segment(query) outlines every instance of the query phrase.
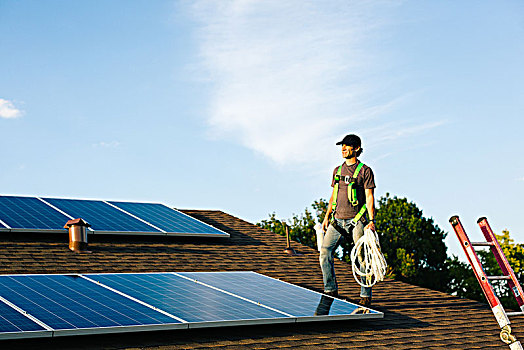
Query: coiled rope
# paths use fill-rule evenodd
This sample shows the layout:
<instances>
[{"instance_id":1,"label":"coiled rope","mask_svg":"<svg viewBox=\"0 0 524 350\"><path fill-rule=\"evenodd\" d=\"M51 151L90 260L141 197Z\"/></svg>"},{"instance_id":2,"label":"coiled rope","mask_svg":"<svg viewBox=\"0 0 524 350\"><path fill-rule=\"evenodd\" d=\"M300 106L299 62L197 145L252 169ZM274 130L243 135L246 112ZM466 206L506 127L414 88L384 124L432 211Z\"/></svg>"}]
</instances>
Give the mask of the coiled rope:
<instances>
[{"instance_id":1,"label":"coiled rope","mask_svg":"<svg viewBox=\"0 0 524 350\"><path fill-rule=\"evenodd\" d=\"M371 287L384 279L386 273L387 263L381 251L378 234L370 229L365 229L363 236L355 243L350 255L352 263L353 276L360 285L364 287Z\"/></svg>"}]
</instances>

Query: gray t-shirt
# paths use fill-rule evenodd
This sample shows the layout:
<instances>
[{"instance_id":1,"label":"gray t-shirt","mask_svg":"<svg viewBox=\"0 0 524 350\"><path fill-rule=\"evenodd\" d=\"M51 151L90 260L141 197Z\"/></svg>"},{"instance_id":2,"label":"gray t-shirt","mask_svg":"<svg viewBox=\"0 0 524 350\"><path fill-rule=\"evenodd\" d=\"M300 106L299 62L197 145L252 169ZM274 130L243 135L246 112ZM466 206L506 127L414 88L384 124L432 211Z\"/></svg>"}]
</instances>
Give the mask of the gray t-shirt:
<instances>
[{"instance_id":1,"label":"gray t-shirt","mask_svg":"<svg viewBox=\"0 0 524 350\"><path fill-rule=\"evenodd\" d=\"M349 219L354 218L362 207L366 202L365 189L375 188L374 175L372 169L366 165L363 165L357 177L356 184L353 185L356 189L358 204L357 206L353 206L349 203L348 194L348 183L345 182L345 176L352 178L356 168L361 161L357 161L356 163L349 166L344 162L342 166L337 199L337 203L335 215L335 218L340 219ZM339 167L337 166L333 172L332 182L331 186L334 187L335 183L335 176Z\"/></svg>"}]
</instances>

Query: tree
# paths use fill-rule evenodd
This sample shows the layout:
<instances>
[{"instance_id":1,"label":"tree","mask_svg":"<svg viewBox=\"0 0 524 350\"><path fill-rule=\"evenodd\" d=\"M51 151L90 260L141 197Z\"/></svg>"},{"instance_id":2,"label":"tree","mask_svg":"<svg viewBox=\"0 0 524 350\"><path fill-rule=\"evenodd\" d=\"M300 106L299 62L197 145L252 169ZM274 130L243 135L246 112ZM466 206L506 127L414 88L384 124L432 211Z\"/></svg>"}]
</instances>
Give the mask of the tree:
<instances>
[{"instance_id":1,"label":"tree","mask_svg":"<svg viewBox=\"0 0 524 350\"><path fill-rule=\"evenodd\" d=\"M315 218L311 212L307 207L302 215L293 214L292 219L284 220L277 219L275 213L270 214L269 219L257 223L258 226L269 230L275 233L285 236L285 230L284 223L286 223L289 228L289 233L291 239L300 243L316 249L317 245L316 240L316 235L314 227L317 220L322 223L327 207L327 201L321 199L312 203L312 207L315 214Z\"/></svg>"},{"instance_id":2,"label":"tree","mask_svg":"<svg viewBox=\"0 0 524 350\"><path fill-rule=\"evenodd\" d=\"M388 263L388 274L396 279L421 286L442 291L446 290L449 279L449 274L446 263L447 249L444 240L447 234L438 227L431 218L424 217L422 211L413 203L404 198L391 197L387 194L378 200L378 206L376 216L376 226L380 239L382 251Z\"/></svg>"},{"instance_id":3,"label":"tree","mask_svg":"<svg viewBox=\"0 0 524 350\"><path fill-rule=\"evenodd\" d=\"M448 262L450 274L450 283L448 288L448 292L461 297L473 299L485 302L486 300L481 288L469 264L459 261L457 257L453 256ZM524 244L515 244L513 239L511 238L508 230L503 230L501 235L495 234L496 237L508 261L515 273L520 283L524 282ZM518 305L508 286L507 281L490 281L496 294L504 306L508 308L517 309ZM485 271L488 276L502 275L502 272L494 256L490 250L478 250L477 254Z\"/></svg>"}]
</instances>

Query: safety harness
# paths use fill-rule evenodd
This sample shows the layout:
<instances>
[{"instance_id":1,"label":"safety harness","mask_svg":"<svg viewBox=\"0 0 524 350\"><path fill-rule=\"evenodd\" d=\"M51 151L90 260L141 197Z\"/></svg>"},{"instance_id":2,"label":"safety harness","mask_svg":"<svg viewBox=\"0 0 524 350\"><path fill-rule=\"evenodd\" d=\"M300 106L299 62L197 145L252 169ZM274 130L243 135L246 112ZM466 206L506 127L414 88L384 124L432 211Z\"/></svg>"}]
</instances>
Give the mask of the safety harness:
<instances>
[{"instance_id":1,"label":"safety harness","mask_svg":"<svg viewBox=\"0 0 524 350\"><path fill-rule=\"evenodd\" d=\"M347 189L349 203L353 206L358 206L358 201L356 187L356 182L358 175L364 164L360 162L357 166L352 177L348 176L344 176L343 180L348 184L348 191ZM331 218L331 222L333 222L337 204L337 200L339 187L339 183L342 179L341 174L343 163L338 169L335 178L335 182L333 196L332 209ZM352 221L352 224L355 225L361 218L365 214L367 209L365 202L364 204Z\"/></svg>"},{"instance_id":2,"label":"safety harness","mask_svg":"<svg viewBox=\"0 0 524 350\"><path fill-rule=\"evenodd\" d=\"M369 228L364 230L364 234L355 244L350 255L352 263L352 269L355 280L363 287L371 287L378 282L383 280L387 269L387 263L384 256L381 251L378 234ZM345 231L340 231L337 227L334 216L336 211L339 183L342 180L348 184L348 196L349 202L353 207L358 206L358 202L356 188L356 180L358 175L364 164L359 162L352 177L346 176L342 179L341 175L342 165L338 168L335 178L332 207L331 221L333 225L340 233L344 235ZM355 227L357 223L367 211L365 202L355 217L351 220L351 224Z\"/></svg>"}]
</instances>

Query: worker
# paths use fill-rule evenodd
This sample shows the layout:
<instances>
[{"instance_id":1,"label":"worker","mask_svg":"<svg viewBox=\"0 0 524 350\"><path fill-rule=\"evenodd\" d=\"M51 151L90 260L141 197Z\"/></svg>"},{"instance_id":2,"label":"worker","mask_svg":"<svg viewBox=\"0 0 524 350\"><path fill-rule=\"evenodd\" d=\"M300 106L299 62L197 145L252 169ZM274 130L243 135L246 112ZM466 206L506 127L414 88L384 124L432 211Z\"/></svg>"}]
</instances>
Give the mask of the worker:
<instances>
[{"instance_id":1,"label":"worker","mask_svg":"<svg viewBox=\"0 0 524 350\"><path fill-rule=\"evenodd\" d=\"M357 135L351 134L346 136L335 145L341 145L342 156L345 160L341 165L336 167L333 172L332 183L333 190L322 226L325 232L320 251L320 265L323 273L324 293L334 297L338 297L338 287L334 267L334 257L336 249L339 245L341 236L351 237L355 243L364 235L364 229L375 230L374 175L372 169L360 162L358 158L362 154L361 140ZM359 304L366 307L371 305L372 287L361 287Z\"/></svg>"}]
</instances>

